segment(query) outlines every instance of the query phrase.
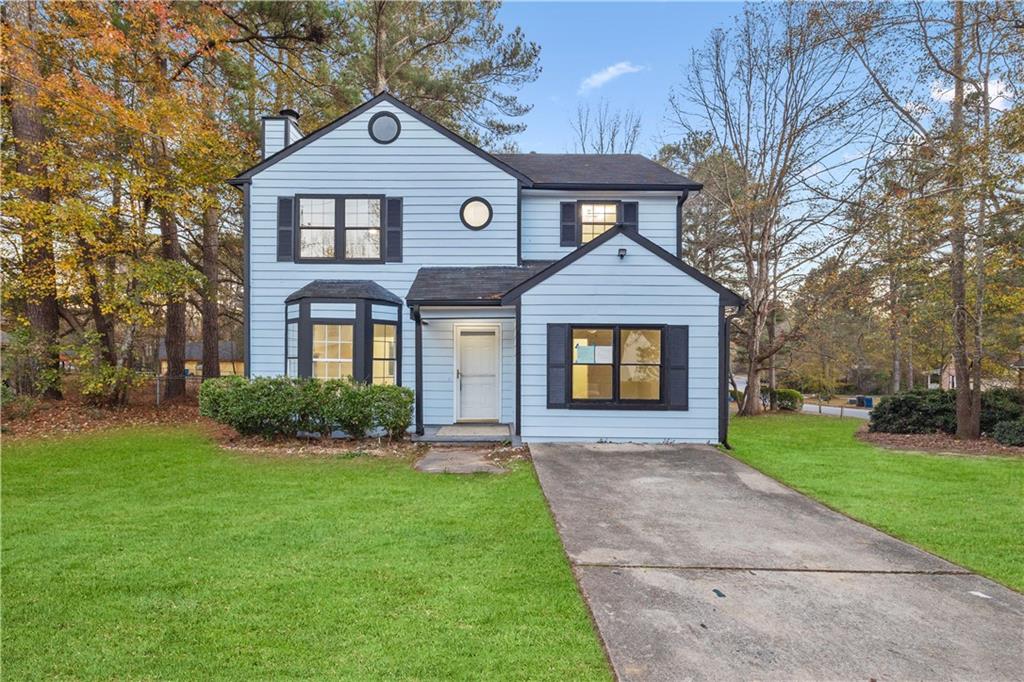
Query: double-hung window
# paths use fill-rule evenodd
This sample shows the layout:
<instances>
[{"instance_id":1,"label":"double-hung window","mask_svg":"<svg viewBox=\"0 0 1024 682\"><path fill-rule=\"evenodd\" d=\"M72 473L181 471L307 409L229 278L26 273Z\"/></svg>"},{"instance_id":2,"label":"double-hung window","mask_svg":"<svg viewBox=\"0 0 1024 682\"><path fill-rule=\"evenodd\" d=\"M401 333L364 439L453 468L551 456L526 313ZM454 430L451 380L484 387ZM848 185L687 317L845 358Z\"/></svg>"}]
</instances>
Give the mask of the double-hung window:
<instances>
[{"instance_id":1,"label":"double-hung window","mask_svg":"<svg viewBox=\"0 0 1024 682\"><path fill-rule=\"evenodd\" d=\"M396 383L398 353L397 348L397 325L392 323L373 322L372 364L372 383L391 385Z\"/></svg>"},{"instance_id":2,"label":"double-hung window","mask_svg":"<svg viewBox=\"0 0 1024 682\"><path fill-rule=\"evenodd\" d=\"M298 254L301 259L334 260L336 251L336 200L332 198L318 198L304 197L299 200L299 209Z\"/></svg>"},{"instance_id":3,"label":"double-hung window","mask_svg":"<svg viewBox=\"0 0 1024 682\"><path fill-rule=\"evenodd\" d=\"M382 229L382 200L378 198L346 198L344 214L344 247L346 260L377 260L381 259Z\"/></svg>"},{"instance_id":4,"label":"double-hung window","mask_svg":"<svg viewBox=\"0 0 1024 682\"><path fill-rule=\"evenodd\" d=\"M580 218L580 243L585 244L612 228L619 220L619 202L598 202L584 201L579 204Z\"/></svg>"},{"instance_id":5,"label":"double-hung window","mask_svg":"<svg viewBox=\"0 0 1024 682\"><path fill-rule=\"evenodd\" d=\"M605 405L622 404L659 404L663 403L662 372L665 357L662 351L662 329L658 327L638 327L610 326L606 327L572 327L570 340L571 344L571 402L582 404L592 403Z\"/></svg>"},{"instance_id":6,"label":"double-hung window","mask_svg":"<svg viewBox=\"0 0 1024 682\"><path fill-rule=\"evenodd\" d=\"M358 262L380 262L383 257L383 221L384 199L378 196L300 196L296 197L297 207L297 229L295 252L299 261Z\"/></svg>"}]
</instances>

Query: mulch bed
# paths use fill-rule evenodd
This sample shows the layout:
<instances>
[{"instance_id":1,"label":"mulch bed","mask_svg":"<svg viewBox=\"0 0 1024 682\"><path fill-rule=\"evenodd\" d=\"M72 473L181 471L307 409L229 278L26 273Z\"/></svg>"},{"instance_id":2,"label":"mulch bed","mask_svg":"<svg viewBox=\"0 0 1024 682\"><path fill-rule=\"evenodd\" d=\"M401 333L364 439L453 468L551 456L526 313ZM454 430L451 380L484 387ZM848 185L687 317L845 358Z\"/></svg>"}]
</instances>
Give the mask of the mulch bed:
<instances>
[{"instance_id":1,"label":"mulch bed","mask_svg":"<svg viewBox=\"0 0 1024 682\"><path fill-rule=\"evenodd\" d=\"M974 440L958 440L952 436L944 433L922 434L901 434L870 432L866 426L857 431L856 436L859 440L882 448L905 451L919 451L932 453L977 456L995 456L1024 458L1024 447L1017 447L1002 445L989 438Z\"/></svg>"},{"instance_id":2,"label":"mulch bed","mask_svg":"<svg viewBox=\"0 0 1024 682\"><path fill-rule=\"evenodd\" d=\"M132 406L114 409L93 407L69 400L41 400L31 404L21 404L4 409L2 420L4 437L18 440L49 439L126 427L185 424L201 425L205 428L213 427L213 422L199 416L197 404L188 401L165 403L159 407L151 406Z\"/></svg>"},{"instance_id":3,"label":"mulch bed","mask_svg":"<svg viewBox=\"0 0 1024 682\"><path fill-rule=\"evenodd\" d=\"M391 442L385 438L367 438L359 440L304 438L281 438L268 439L256 436L242 436L233 429L200 416L197 405L190 401L164 403L160 407L134 405L121 408L101 408L88 406L73 400L52 401L42 400L31 404L25 403L3 410L3 438L15 440L44 440L127 427L185 425L199 427L225 449L240 453L283 458L331 458L356 455L414 460L424 455L429 445L405 440ZM515 447L496 443L487 455L488 459L503 466L513 461L529 459L529 450L525 447ZM441 445L447 448L471 447L477 449L490 446L471 445Z\"/></svg>"}]
</instances>

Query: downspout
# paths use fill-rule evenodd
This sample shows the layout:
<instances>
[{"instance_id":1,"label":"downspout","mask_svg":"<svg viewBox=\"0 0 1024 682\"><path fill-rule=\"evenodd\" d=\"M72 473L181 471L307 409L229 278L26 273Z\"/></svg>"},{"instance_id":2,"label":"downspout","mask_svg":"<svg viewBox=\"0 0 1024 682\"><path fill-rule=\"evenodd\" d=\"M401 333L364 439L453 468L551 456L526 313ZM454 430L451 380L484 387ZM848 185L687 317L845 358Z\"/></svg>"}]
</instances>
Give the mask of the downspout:
<instances>
[{"instance_id":1,"label":"downspout","mask_svg":"<svg viewBox=\"0 0 1024 682\"><path fill-rule=\"evenodd\" d=\"M415 416L415 434L421 437L424 433L423 412L423 367L422 344L422 320L419 306L411 306L409 315L415 324L414 346L415 368L414 410Z\"/></svg>"},{"instance_id":2,"label":"downspout","mask_svg":"<svg viewBox=\"0 0 1024 682\"><path fill-rule=\"evenodd\" d=\"M720 378L720 415L719 419L720 433L720 442L727 449L731 450L728 440L729 407L728 378L731 372L730 329L732 320L744 313L746 303L742 301L733 314L723 316L720 345L720 364L722 371Z\"/></svg>"}]
</instances>

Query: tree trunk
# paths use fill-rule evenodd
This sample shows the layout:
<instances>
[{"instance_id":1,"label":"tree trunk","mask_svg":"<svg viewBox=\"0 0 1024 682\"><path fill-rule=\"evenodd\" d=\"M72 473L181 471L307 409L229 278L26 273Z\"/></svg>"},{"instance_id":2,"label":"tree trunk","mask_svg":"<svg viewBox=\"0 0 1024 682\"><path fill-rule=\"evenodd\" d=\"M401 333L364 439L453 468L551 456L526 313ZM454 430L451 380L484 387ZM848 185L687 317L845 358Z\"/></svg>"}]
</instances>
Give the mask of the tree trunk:
<instances>
[{"instance_id":1,"label":"tree trunk","mask_svg":"<svg viewBox=\"0 0 1024 682\"><path fill-rule=\"evenodd\" d=\"M974 391L980 390L980 386L972 387L967 350L967 312L965 278L966 240L966 212L964 190L964 82L963 78L964 6L963 0L956 0L954 5L953 54L954 93L951 108L951 132L953 139L953 166L951 173L952 226L950 230L951 255L950 262L951 294L954 311L952 323L954 347L953 354L956 385L956 437L963 439L977 439L980 435L980 410L975 409Z\"/></svg>"},{"instance_id":2,"label":"tree trunk","mask_svg":"<svg viewBox=\"0 0 1024 682\"><path fill-rule=\"evenodd\" d=\"M375 3L374 49L374 63L375 69L373 94L376 95L386 91L388 87L388 79L386 67L384 62L386 50L387 33L384 21L384 15L387 10L387 2L381 0Z\"/></svg>"},{"instance_id":3,"label":"tree trunk","mask_svg":"<svg viewBox=\"0 0 1024 682\"><path fill-rule=\"evenodd\" d=\"M23 225L21 231L23 267L22 276L28 284L24 310L35 342L41 351L30 369L29 380L35 390L41 389L44 396L56 399L62 398L58 377L60 365L57 341L59 330L59 314L57 301L56 272L52 227L43 221ZM38 93L34 82L41 77L38 52L34 45L21 46L13 45L13 61L29 71L27 77L13 75L8 81L10 126L16 155L15 167L18 173L27 177L38 177L45 174L45 167L38 148L48 140L50 133L44 122L44 112L36 104ZM37 11L35 2L9 3L4 6L4 25L20 22L29 29L26 34L32 37ZM44 183L20 191L26 200L42 206L51 204L51 193ZM53 373L52 379L44 375Z\"/></svg>"},{"instance_id":4,"label":"tree trunk","mask_svg":"<svg viewBox=\"0 0 1024 682\"><path fill-rule=\"evenodd\" d=\"M215 203L204 211L203 223L202 266L206 281L202 293L202 346L203 380L220 377L219 339L220 335L219 314L219 226L220 212ZM211 189L211 196L216 196Z\"/></svg>"},{"instance_id":5,"label":"tree trunk","mask_svg":"<svg viewBox=\"0 0 1024 682\"><path fill-rule=\"evenodd\" d=\"M776 354L773 353L768 359L768 377L769 399L769 410L774 411L778 410L776 390L777 392ZM773 303L773 308L768 325L768 337L769 349L774 348L776 338L776 313Z\"/></svg>"},{"instance_id":6,"label":"tree trunk","mask_svg":"<svg viewBox=\"0 0 1024 682\"><path fill-rule=\"evenodd\" d=\"M185 394L186 305L184 292L176 292L168 296L165 319L165 346L167 361L167 379L165 387L164 397L168 399L176 398ZM159 213L159 221L161 236L161 254L164 259L171 262L179 262L181 257L176 220L174 215L166 208L160 208Z\"/></svg>"}]
</instances>

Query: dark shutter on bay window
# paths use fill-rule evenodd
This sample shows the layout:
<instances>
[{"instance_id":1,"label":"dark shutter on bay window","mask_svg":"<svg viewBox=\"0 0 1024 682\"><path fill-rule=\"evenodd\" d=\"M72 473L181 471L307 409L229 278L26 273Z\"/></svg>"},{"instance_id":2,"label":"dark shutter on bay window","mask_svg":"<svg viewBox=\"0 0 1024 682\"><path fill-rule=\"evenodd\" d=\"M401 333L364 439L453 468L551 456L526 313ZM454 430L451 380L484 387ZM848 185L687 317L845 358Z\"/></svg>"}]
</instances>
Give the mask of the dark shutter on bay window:
<instances>
[{"instance_id":1,"label":"dark shutter on bay window","mask_svg":"<svg viewBox=\"0 0 1024 682\"><path fill-rule=\"evenodd\" d=\"M293 261L293 234L294 197L278 197L277 214L277 261Z\"/></svg>"},{"instance_id":2,"label":"dark shutter on bay window","mask_svg":"<svg viewBox=\"0 0 1024 682\"><path fill-rule=\"evenodd\" d=\"M631 202L622 202L621 207L622 214L620 221L625 228L635 232L638 231L638 202L633 201Z\"/></svg>"},{"instance_id":3,"label":"dark shutter on bay window","mask_svg":"<svg viewBox=\"0 0 1024 682\"><path fill-rule=\"evenodd\" d=\"M568 369L569 326L565 324L547 324L547 408L566 408L568 389Z\"/></svg>"},{"instance_id":4,"label":"dark shutter on bay window","mask_svg":"<svg viewBox=\"0 0 1024 682\"><path fill-rule=\"evenodd\" d=\"M386 198L386 225L385 246L386 250L385 257L385 262L402 262L403 254L402 238L403 234L403 198Z\"/></svg>"},{"instance_id":5,"label":"dark shutter on bay window","mask_svg":"<svg viewBox=\"0 0 1024 682\"><path fill-rule=\"evenodd\" d=\"M688 410L688 381L689 357L688 326L676 326L666 327L666 343L667 401L669 409L676 410Z\"/></svg>"},{"instance_id":6,"label":"dark shutter on bay window","mask_svg":"<svg viewBox=\"0 0 1024 682\"><path fill-rule=\"evenodd\" d=\"M560 207L560 246L568 246L573 247L577 246L577 227L576 223L577 207L576 202L561 202Z\"/></svg>"}]
</instances>

